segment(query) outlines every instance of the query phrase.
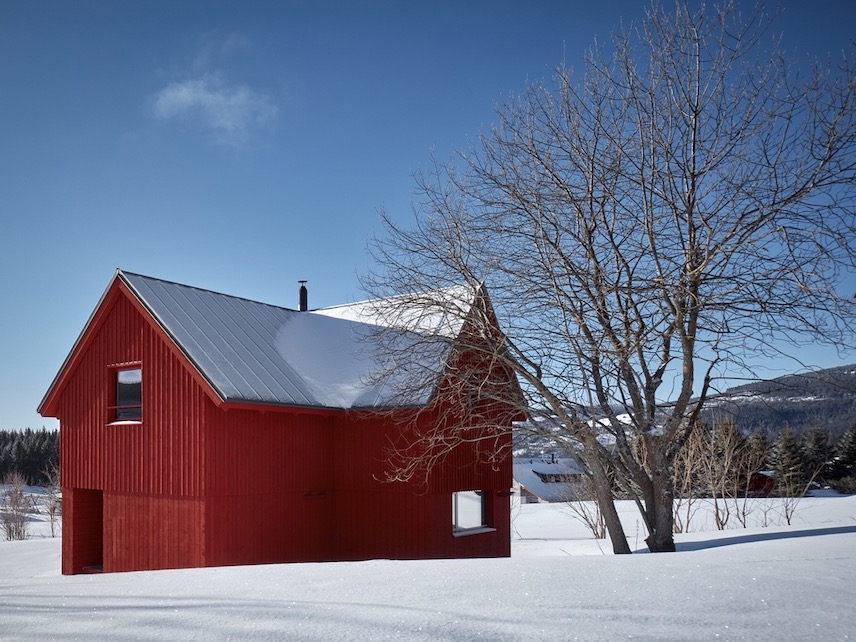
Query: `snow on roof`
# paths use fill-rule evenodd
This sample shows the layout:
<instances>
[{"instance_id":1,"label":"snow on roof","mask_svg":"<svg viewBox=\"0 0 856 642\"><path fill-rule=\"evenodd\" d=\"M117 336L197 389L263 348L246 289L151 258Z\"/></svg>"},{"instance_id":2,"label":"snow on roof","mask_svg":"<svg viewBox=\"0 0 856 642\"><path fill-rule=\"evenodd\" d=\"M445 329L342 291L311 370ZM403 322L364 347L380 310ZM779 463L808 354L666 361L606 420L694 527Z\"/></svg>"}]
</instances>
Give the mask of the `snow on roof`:
<instances>
[{"instance_id":1,"label":"snow on roof","mask_svg":"<svg viewBox=\"0 0 856 642\"><path fill-rule=\"evenodd\" d=\"M594 427L596 424L607 428L612 426L612 419L605 417L604 418L592 419L587 422L589 426ZM628 413L617 414L616 417L617 422L622 425L631 425L632 419Z\"/></svg>"},{"instance_id":2,"label":"snow on roof","mask_svg":"<svg viewBox=\"0 0 856 642\"><path fill-rule=\"evenodd\" d=\"M363 301L317 309L312 312L322 315L376 326L397 328L410 331L437 333L449 337L457 337L465 319L473 305L476 293L474 288L466 286L454 286L431 291Z\"/></svg>"},{"instance_id":3,"label":"snow on roof","mask_svg":"<svg viewBox=\"0 0 856 642\"><path fill-rule=\"evenodd\" d=\"M535 458L514 458L513 463L513 478L515 482L544 501L553 502L568 501L576 495L569 485L566 477L576 477L583 474L572 458L558 458L549 461Z\"/></svg>"},{"instance_id":4,"label":"snow on roof","mask_svg":"<svg viewBox=\"0 0 856 642\"><path fill-rule=\"evenodd\" d=\"M391 352L376 340L375 330L364 328L365 324L304 312L295 315L278 330L275 345L277 352L300 376L309 394L321 406L343 408L353 408L403 404L423 405L429 401L433 387L413 386L412 381L418 381L419 374L399 368L392 371L387 364ZM406 332L390 330L384 340L396 343L395 352L417 347L425 358L421 365L435 373L442 371L446 355L439 344L423 344Z\"/></svg>"},{"instance_id":5,"label":"snow on roof","mask_svg":"<svg viewBox=\"0 0 856 642\"><path fill-rule=\"evenodd\" d=\"M429 344L419 343L420 335L395 328L385 331L382 344L375 325L360 320L359 305L337 306L341 314L301 312L119 270L118 274L224 401L235 401L348 409L397 405L422 405L430 400L436 378L426 377L426 369L439 375L447 357L448 347L440 342ZM403 368L390 369L388 345L399 351L418 344L421 351L417 372ZM449 331L455 326L449 321L432 316L424 318L428 330L430 319L436 329ZM371 309L382 310L382 306L374 302Z\"/></svg>"}]
</instances>

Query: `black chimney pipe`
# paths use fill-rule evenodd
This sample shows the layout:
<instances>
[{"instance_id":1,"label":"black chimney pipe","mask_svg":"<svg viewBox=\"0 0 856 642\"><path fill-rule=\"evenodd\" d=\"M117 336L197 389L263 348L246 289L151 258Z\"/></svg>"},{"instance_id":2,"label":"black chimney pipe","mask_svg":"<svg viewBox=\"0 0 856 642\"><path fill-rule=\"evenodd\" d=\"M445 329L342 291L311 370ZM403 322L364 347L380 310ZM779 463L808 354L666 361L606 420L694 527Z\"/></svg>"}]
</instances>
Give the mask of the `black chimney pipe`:
<instances>
[{"instance_id":1,"label":"black chimney pipe","mask_svg":"<svg viewBox=\"0 0 856 642\"><path fill-rule=\"evenodd\" d=\"M308 282L305 280L299 280L300 285L298 295L299 295L298 310L302 312L308 310L308 291L305 285Z\"/></svg>"}]
</instances>

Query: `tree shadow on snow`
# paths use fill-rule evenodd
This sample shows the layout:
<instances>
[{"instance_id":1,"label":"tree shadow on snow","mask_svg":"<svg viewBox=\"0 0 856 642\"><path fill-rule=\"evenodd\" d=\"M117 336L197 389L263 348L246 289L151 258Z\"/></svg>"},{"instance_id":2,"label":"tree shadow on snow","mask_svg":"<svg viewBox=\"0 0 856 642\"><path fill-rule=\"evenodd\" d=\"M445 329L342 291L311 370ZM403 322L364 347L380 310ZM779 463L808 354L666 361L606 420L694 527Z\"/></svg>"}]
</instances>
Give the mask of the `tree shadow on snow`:
<instances>
[{"instance_id":1,"label":"tree shadow on snow","mask_svg":"<svg viewBox=\"0 0 856 642\"><path fill-rule=\"evenodd\" d=\"M821 528L814 528L788 531L768 532L762 532L726 537L719 537L705 541L677 542L676 547L678 552L690 552L740 544L797 538L850 533L856 533L856 525Z\"/></svg>"}]
</instances>

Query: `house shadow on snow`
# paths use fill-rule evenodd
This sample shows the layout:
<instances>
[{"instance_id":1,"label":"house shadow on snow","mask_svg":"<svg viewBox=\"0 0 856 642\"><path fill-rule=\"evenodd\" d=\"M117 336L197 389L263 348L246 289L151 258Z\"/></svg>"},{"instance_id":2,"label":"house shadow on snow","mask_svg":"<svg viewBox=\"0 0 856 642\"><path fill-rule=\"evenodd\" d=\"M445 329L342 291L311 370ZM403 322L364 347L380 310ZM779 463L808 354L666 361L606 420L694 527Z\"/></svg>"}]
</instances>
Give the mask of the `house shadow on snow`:
<instances>
[{"instance_id":1,"label":"house shadow on snow","mask_svg":"<svg viewBox=\"0 0 856 642\"><path fill-rule=\"evenodd\" d=\"M691 552L741 544L798 538L851 533L856 533L856 525L819 528L810 528L790 531L766 532L757 532L725 537L719 537L704 541L676 542L677 552ZM647 548L640 552L647 552Z\"/></svg>"}]
</instances>

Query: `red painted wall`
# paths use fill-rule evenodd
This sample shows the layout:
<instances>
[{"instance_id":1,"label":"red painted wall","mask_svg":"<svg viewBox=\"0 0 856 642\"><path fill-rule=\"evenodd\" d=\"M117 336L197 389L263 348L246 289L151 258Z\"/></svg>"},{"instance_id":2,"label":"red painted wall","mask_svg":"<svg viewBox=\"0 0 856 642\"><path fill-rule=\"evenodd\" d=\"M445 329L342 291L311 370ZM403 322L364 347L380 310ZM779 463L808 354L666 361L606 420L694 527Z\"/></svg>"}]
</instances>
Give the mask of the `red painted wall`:
<instances>
[{"instance_id":1,"label":"red painted wall","mask_svg":"<svg viewBox=\"0 0 856 642\"><path fill-rule=\"evenodd\" d=\"M295 409L223 410L163 334L114 281L64 377L58 397L49 404L60 420L61 480L64 496L63 535L63 574L82 572L83 567L101 565L104 571L117 571L279 562L377 558L424 558L510 555L509 513L510 459L494 469L480 465L472 446L462 446L434 471L428 487L383 482L389 444L402 430L391 416L376 413L304 412ZM111 426L108 408L112 403L112 364L139 363L142 369L142 422ZM451 493L456 490L487 490L496 531L454 538L451 527Z\"/></svg>"},{"instance_id":2,"label":"red painted wall","mask_svg":"<svg viewBox=\"0 0 856 642\"><path fill-rule=\"evenodd\" d=\"M88 488L131 493L189 496L200 496L203 491L203 447L205 416L214 406L188 372L186 367L166 346L160 333L144 319L126 297L116 293L101 325L96 330L60 397L57 415L63 428L60 432L61 484L67 488ZM140 424L110 425L109 407L112 403L113 376L110 365L139 362L143 370L143 418Z\"/></svg>"},{"instance_id":3,"label":"red painted wall","mask_svg":"<svg viewBox=\"0 0 856 642\"><path fill-rule=\"evenodd\" d=\"M325 499L331 491L326 470L334 466L327 444L330 416L276 411L229 410L212 413L207 424L206 447L206 478L208 519L211 526L206 533L208 550L207 565L243 564L328 559L324 539Z\"/></svg>"},{"instance_id":4,"label":"red painted wall","mask_svg":"<svg viewBox=\"0 0 856 642\"><path fill-rule=\"evenodd\" d=\"M168 568L199 567L204 566L204 541L203 536L205 525L204 501L198 498L132 495L104 492L103 572Z\"/></svg>"},{"instance_id":5,"label":"red painted wall","mask_svg":"<svg viewBox=\"0 0 856 642\"><path fill-rule=\"evenodd\" d=\"M387 467L387 446L401 428L388 414L358 413L303 414L298 412L256 412L241 410L211 415L207 434L208 522L225 526L207 529L208 565L243 564L267 562L480 556L507 556L509 552L509 499L507 493L512 483L510 462L494 471L474 466L464 447L434 472L430 488L382 481ZM496 532L455 538L451 529L451 494L453 490L482 489L490 491ZM254 533L252 547L247 542L247 533Z\"/></svg>"}]
</instances>

